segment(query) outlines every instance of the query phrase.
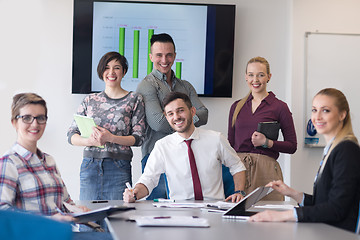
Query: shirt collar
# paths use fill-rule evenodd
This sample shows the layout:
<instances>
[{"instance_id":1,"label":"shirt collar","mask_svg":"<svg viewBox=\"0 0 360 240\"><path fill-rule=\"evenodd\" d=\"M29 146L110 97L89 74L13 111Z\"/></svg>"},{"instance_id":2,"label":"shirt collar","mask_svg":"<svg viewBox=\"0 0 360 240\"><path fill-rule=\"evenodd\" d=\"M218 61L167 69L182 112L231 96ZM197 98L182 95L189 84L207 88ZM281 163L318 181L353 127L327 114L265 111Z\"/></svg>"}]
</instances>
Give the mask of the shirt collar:
<instances>
[{"instance_id":1,"label":"shirt collar","mask_svg":"<svg viewBox=\"0 0 360 240\"><path fill-rule=\"evenodd\" d=\"M185 141L186 140L193 139L197 139L201 138L199 136L199 132L198 128L195 127L195 129L191 136L187 139L186 139L179 135L179 133L177 132L174 133L175 138L175 142L179 144Z\"/></svg>"},{"instance_id":2,"label":"shirt collar","mask_svg":"<svg viewBox=\"0 0 360 240\"><path fill-rule=\"evenodd\" d=\"M270 91L267 97L266 97L262 100L264 101L268 104L272 104L270 103L274 102L275 98L277 97L275 97L276 95L271 91ZM252 94L250 94L246 102L248 102L252 100L253 98Z\"/></svg>"},{"instance_id":3,"label":"shirt collar","mask_svg":"<svg viewBox=\"0 0 360 240\"><path fill-rule=\"evenodd\" d=\"M15 143L13 147L12 146L12 150L27 161L31 159L34 155L34 153L33 153L22 146L18 143ZM40 157L40 159L43 159L45 154L38 149L37 148L37 152Z\"/></svg>"},{"instance_id":4,"label":"shirt collar","mask_svg":"<svg viewBox=\"0 0 360 240\"><path fill-rule=\"evenodd\" d=\"M152 72L152 73L154 76L167 84L167 79L166 75L161 72L158 70L154 68ZM174 73L172 69L171 71L172 84L172 88L174 88L176 81L177 81Z\"/></svg>"},{"instance_id":5,"label":"shirt collar","mask_svg":"<svg viewBox=\"0 0 360 240\"><path fill-rule=\"evenodd\" d=\"M326 156L327 155L330 148L335 138L334 136L325 147L324 149L323 156Z\"/></svg>"}]
</instances>

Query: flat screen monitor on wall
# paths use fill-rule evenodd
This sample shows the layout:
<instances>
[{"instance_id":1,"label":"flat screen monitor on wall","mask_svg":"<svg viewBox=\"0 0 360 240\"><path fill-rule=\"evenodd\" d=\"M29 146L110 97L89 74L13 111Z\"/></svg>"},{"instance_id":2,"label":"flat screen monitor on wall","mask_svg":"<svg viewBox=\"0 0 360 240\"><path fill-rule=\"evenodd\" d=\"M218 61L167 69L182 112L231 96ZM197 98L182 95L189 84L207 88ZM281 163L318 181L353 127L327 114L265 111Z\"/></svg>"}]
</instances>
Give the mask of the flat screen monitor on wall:
<instances>
[{"instance_id":1,"label":"flat screen monitor on wall","mask_svg":"<svg viewBox=\"0 0 360 240\"><path fill-rule=\"evenodd\" d=\"M152 71L153 65L149 59L149 40L153 34L167 33L173 37L176 47L176 59L172 68L179 78L187 80L193 85L200 96L213 97L231 97L232 91L235 12L235 5L203 4L122 1L83 0L74 0L73 58L73 70L72 93L85 93L98 92L104 90L104 83L98 78L96 69L99 60L108 51L118 51L127 58L129 65L128 71L122 81L122 87L127 90L135 91L138 83L148 74Z\"/></svg>"}]
</instances>

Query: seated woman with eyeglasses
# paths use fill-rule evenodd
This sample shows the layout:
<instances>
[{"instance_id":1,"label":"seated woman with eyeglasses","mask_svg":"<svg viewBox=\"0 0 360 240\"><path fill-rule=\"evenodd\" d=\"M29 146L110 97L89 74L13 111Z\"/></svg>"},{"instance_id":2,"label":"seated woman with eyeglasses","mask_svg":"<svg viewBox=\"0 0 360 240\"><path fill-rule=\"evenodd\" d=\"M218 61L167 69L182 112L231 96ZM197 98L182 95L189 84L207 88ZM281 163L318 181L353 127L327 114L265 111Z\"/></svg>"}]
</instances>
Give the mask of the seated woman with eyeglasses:
<instances>
[{"instance_id":1,"label":"seated woman with eyeglasses","mask_svg":"<svg viewBox=\"0 0 360 240\"><path fill-rule=\"evenodd\" d=\"M36 94L32 93L21 93L13 97L11 122L17 133L17 141L13 146L0 160L0 209L19 209L51 216L58 220L73 221L72 217L63 215L58 212L64 211L63 202L74 204L68 193L54 160L51 156L39 150L37 144L38 140L42 137L47 123L47 109L45 100ZM89 209L79 206L85 211Z\"/></svg>"}]
</instances>

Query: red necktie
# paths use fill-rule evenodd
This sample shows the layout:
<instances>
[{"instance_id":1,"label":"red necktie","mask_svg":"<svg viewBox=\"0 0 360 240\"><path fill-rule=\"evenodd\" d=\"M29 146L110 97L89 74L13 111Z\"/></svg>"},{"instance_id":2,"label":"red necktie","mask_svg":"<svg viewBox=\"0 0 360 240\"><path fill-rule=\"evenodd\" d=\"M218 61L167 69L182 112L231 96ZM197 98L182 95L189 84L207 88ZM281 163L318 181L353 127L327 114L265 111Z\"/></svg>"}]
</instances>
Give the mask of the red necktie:
<instances>
[{"instance_id":1,"label":"red necktie","mask_svg":"<svg viewBox=\"0 0 360 240\"><path fill-rule=\"evenodd\" d=\"M194 190L195 200L203 200L203 197L201 185L199 177L195 160L193 152L191 147L191 143L193 139L188 139L190 140L185 140L186 145L187 143L188 149L188 154L190 163L191 171L193 182L193 186Z\"/></svg>"}]
</instances>

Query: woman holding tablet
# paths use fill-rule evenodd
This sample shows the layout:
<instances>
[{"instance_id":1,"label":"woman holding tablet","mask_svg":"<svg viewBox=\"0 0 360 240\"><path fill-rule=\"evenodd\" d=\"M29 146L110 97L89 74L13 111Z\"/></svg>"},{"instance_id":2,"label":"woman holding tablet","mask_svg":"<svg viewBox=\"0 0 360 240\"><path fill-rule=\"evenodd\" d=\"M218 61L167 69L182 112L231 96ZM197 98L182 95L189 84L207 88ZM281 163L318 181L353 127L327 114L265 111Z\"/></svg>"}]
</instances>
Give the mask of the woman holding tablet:
<instances>
[{"instance_id":1,"label":"woman holding tablet","mask_svg":"<svg viewBox=\"0 0 360 240\"><path fill-rule=\"evenodd\" d=\"M131 171L131 162L133 154L130 146L140 146L144 140L145 128L145 116L144 105L142 96L136 93L127 91L121 87L121 82L128 69L127 59L117 52L107 52L100 60L97 69L98 77L105 82L105 90L99 93L94 93L86 96L78 109L77 114L87 116L93 118L97 126L93 128L93 132L89 138L85 138L81 137L79 129L74 121L68 132L68 140L71 144L79 146L85 146L83 159L80 172L80 200L122 200L122 194L126 187L125 182L132 182ZM103 148L96 146L104 146Z\"/></svg>"},{"instance_id":2,"label":"woman holding tablet","mask_svg":"<svg viewBox=\"0 0 360 240\"><path fill-rule=\"evenodd\" d=\"M276 211L265 211L255 215L250 218L251 221L288 221L311 222L320 222L327 223L346 230L355 231L356 224L358 219L360 196L360 149L357 139L354 135L352 128L349 105L343 93L336 89L328 88L322 90L314 97L312 105L312 114L311 119L318 133L323 135L327 144L324 150L323 156L314 184L313 195L309 195L295 190L287 186L281 181L270 182L268 185L282 194L291 197L299 203L300 207L293 210L280 212Z\"/></svg>"}]
</instances>

